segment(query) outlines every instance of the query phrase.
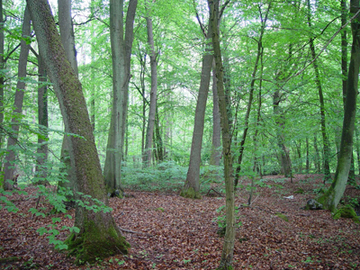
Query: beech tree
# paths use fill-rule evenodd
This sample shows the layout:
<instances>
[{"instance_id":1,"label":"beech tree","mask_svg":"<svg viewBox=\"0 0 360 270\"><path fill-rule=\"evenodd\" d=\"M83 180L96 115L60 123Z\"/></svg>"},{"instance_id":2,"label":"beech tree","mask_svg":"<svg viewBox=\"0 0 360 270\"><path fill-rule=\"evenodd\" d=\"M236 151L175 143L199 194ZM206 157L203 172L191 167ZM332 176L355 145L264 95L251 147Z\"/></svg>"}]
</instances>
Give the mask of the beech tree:
<instances>
[{"instance_id":1,"label":"beech tree","mask_svg":"<svg viewBox=\"0 0 360 270\"><path fill-rule=\"evenodd\" d=\"M95 204L108 205L108 201L102 173L94 139L93 132L80 82L67 58L47 0L27 0L33 23L41 55L45 61L48 73L58 99L66 130L77 135L70 138L70 158L76 173L78 195L82 202L86 201L91 205ZM77 255L78 262L94 262L96 258L103 258L118 253L127 254L129 245L121 234L110 213L106 208L96 212L85 207L78 203L75 216L75 225L80 231L71 233L67 240L70 250Z\"/></svg>"},{"instance_id":2,"label":"beech tree","mask_svg":"<svg viewBox=\"0 0 360 270\"><path fill-rule=\"evenodd\" d=\"M4 190L13 190L13 183L11 182L15 176L14 174L15 170L14 166L16 154L13 148L14 148L17 143L19 129L20 129L19 121L21 117L22 113L23 103L25 91L25 84L24 79L27 75L26 71L29 52L30 46L29 40L30 34L30 14L27 7L25 8L24 19L22 29L22 35L20 55L18 65L18 80L16 88L13 115L11 123L12 129L11 134L9 134L7 145L7 154L5 158L4 173Z\"/></svg>"},{"instance_id":3,"label":"beech tree","mask_svg":"<svg viewBox=\"0 0 360 270\"><path fill-rule=\"evenodd\" d=\"M154 135L154 129L157 106L157 55L155 51L154 43L153 26L152 19L149 15L146 18L147 29L148 43L150 50L150 54L151 80L150 99L149 110L149 114L146 134L145 153L143 157L144 166L147 167L151 165L152 147Z\"/></svg>"},{"instance_id":4,"label":"beech tree","mask_svg":"<svg viewBox=\"0 0 360 270\"><path fill-rule=\"evenodd\" d=\"M213 61L213 55L211 52L211 45L210 40L212 32L210 22L209 20L208 31L206 37L205 51L202 60L201 78L195 113L194 129L192 139L189 166L185 183L180 195L184 197L193 198L201 198L200 191L200 184L199 177L200 173L201 153L203 136L205 112L210 82L212 65Z\"/></svg>"},{"instance_id":5,"label":"beech tree","mask_svg":"<svg viewBox=\"0 0 360 270\"><path fill-rule=\"evenodd\" d=\"M351 160L353 152L353 137L355 128L356 110L356 103L358 92L358 80L360 64L360 13L359 0L350 0L350 13L355 15L351 23L352 39L351 57L348 72L348 78L346 84L345 108L342 131L340 150L334 181L327 192L319 198L319 201L324 204L325 207L333 212L337 207L343 195L346 188L349 173L351 165Z\"/></svg>"},{"instance_id":6,"label":"beech tree","mask_svg":"<svg viewBox=\"0 0 360 270\"><path fill-rule=\"evenodd\" d=\"M65 50L66 55L77 77L78 75L78 66L76 57L75 44L75 39L73 30L73 26L71 12L71 0L58 0L59 25L61 41L63 46ZM61 159L63 160L67 174L67 180L59 183L59 186L66 188L69 188L73 192L75 192L76 175L75 172L74 164L71 163L70 156L70 136L64 133L61 151ZM69 131L65 129L65 133L69 133ZM68 196L68 199L71 200L71 196Z\"/></svg>"},{"instance_id":7,"label":"beech tree","mask_svg":"<svg viewBox=\"0 0 360 270\"><path fill-rule=\"evenodd\" d=\"M128 102L128 89L130 77L130 62L133 39L133 26L135 14L137 6L137 0L130 0L126 16L125 31L123 23L123 11L124 1L110 0L110 34L112 55L113 85L113 100L110 127L108 138L106 156L104 168L104 175L106 183L110 193L114 194L116 190L121 190L121 168L127 112Z\"/></svg>"},{"instance_id":8,"label":"beech tree","mask_svg":"<svg viewBox=\"0 0 360 270\"><path fill-rule=\"evenodd\" d=\"M221 259L220 264L218 269L231 270L234 250L235 232L235 217L234 194L234 182L232 162L231 143L230 124L229 126L227 107L223 81L223 70L219 37L218 19L219 9L219 0L211 1L213 0L208 0L210 12L209 25L211 25L211 35L214 52L214 56L216 67L217 87L218 91L219 105L221 117L222 137L224 161L224 174L226 194L226 229Z\"/></svg>"}]
</instances>

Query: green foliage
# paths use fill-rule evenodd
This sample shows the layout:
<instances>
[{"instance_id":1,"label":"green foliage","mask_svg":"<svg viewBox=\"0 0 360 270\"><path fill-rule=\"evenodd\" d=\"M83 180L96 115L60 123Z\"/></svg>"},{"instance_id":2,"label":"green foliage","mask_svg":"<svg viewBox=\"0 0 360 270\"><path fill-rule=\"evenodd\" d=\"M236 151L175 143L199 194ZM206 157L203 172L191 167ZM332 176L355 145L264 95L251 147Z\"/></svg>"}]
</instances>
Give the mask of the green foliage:
<instances>
[{"instance_id":1,"label":"green foliage","mask_svg":"<svg viewBox=\"0 0 360 270\"><path fill-rule=\"evenodd\" d=\"M222 237L225 235L226 229L226 217L225 213L226 207L225 205L221 206L215 211L220 215L214 219L213 222L217 222L218 226L218 230L217 231L218 235ZM240 227L242 224L241 220L235 223L236 228L237 227ZM237 216L239 213L239 207L235 207L235 215Z\"/></svg>"},{"instance_id":2,"label":"green foliage","mask_svg":"<svg viewBox=\"0 0 360 270\"><path fill-rule=\"evenodd\" d=\"M155 167L149 168L142 168L144 169L137 168L123 167L123 177L122 179L124 187L131 189L144 190L148 191L165 190L173 191L181 189L183 185L186 178L187 167L183 167L178 165L174 162L163 162Z\"/></svg>"}]
</instances>

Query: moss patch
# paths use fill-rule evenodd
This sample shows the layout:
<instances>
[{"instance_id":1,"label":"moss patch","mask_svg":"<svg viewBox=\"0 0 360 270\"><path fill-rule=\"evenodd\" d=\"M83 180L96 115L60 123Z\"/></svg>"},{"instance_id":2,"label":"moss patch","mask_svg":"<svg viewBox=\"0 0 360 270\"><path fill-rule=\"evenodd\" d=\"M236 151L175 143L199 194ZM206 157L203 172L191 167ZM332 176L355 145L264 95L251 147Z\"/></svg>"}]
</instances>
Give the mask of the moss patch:
<instances>
[{"instance_id":1,"label":"moss patch","mask_svg":"<svg viewBox=\"0 0 360 270\"><path fill-rule=\"evenodd\" d=\"M112 256L116 254L127 254L130 247L129 243L127 243L125 239L118 231L115 227L110 226L110 229L100 231L98 226L92 221L88 221L88 226L85 227L89 230L85 230L79 234L72 233L65 242L68 246L69 251L69 255L72 255L76 257L76 264L83 264L86 262L93 263L100 259L103 259Z\"/></svg>"},{"instance_id":2,"label":"moss patch","mask_svg":"<svg viewBox=\"0 0 360 270\"><path fill-rule=\"evenodd\" d=\"M347 205L343 207L338 209L333 213L333 217L334 219L347 218L352 218L356 223L360 223L360 220L355 211L354 208L348 205Z\"/></svg>"},{"instance_id":3,"label":"moss patch","mask_svg":"<svg viewBox=\"0 0 360 270\"><path fill-rule=\"evenodd\" d=\"M191 187L187 189L183 189L180 194L180 196L184 197L185 198L197 199L201 199L202 197L199 192L195 192L194 188Z\"/></svg>"},{"instance_id":4,"label":"moss patch","mask_svg":"<svg viewBox=\"0 0 360 270\"><path fill-rule=\"evenodd\" d=\"M287 222L289 222L289 220L287 216L283 214L278 212L279 213L274 214L277 216Z\"/></svg>"}]
</instances>

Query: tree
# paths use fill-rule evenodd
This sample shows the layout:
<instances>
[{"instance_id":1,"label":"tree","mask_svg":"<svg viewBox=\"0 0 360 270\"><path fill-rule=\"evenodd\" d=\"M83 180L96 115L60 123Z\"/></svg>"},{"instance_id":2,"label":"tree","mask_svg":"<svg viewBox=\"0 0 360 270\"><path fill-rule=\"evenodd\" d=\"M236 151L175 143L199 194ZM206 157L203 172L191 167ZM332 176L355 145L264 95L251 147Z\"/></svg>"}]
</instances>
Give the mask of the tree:
<instances>
[{"instance_id":1,"label":"tree","mask_svg":"<svg viewBox=\"0 0 360 270\"><path fill-rule=\"evenodd\" d=\"M145 149L145 153L143 157L144 166L148 168L151 164L151 157L152 152L151 150L153 141L155 120L157 108L157 55L155 52L154 44L153 27L152 18L148 16L146 18L147 27L148 43L150 50L150 55L151 77L150 102L149 107L149 112L148 123L147 127Z\"/></svg>"},{"instance_id":2,"label":"tree","mask_svg":"<svg viewBox=\"0 0 360 270\"><path fill-rule=\"evenodd\" d=\"M125 129L128 101L128 88L130 77L130 61L133 39L133 25L137 4L137 0L130 0L126 17L125 32L124 38L123 19L123 9L124 1L110 0L110 34L112 55L113 85L113 99L111 119L104 169L105 181L110 193L114 194L116 190L121 190L121 166L123 150Z\"/></svg>"},{"instance_id":3,"label":"tree","mask_svg":"<svg viewBox=\"0 0 360 270\"><path fill-rule=\"evenodd\" d=\"M71 12L71 0L58 0L59 25L61 41L63 46L65 50L66 56L70 63L72 68L78 77L78 66L76 57L75 44L75 39L73 30L73 26ZM61 151L61 158L65 165L65 169L67 174L67 180L59 182L59 186L70 189L74 194L75 190L76 177L74 165L71 163L70 154L70 136L64 133L62 146ZM68 200L73 200L73 196L68 196ZM65 127L65 132L69 134L69 131Z\"/></svg>"},{"instance_id":4,"label":"tree","mask_svg":"<svg viewBox=\"0 0 360 270\"><path fill-rule=\"evenodd\" d=\"M194 128L192 139L189 166L185 183L180 195L184 197L193 198L201 198L200 191L200 184L199 177L200 173L201 153L203 136L205 112L210 82L212 65L213 61L213 56L211 52L210 40L212 32L210 22L209 20L208 31L206 35L205 51L202 60L201 78L195 113Z\"/></svg>"},{"instance_id":5,"label":"tree","mask_svg":"<svg viewBox=\"0 0 360 270\"><path fill-rule=\"evenodd\" d=\"M25 91L25 85L24 78L26 77L27 61L29 53L30 45L29 40L30 34L30 16L29 12L27 8L25 8L23 25L22 28L22 34L20 55L18 65L18 80L16 88L14 106L14 112L11 123L12 129L11 134L9 134L7 145L7 153L5 158L4 173L4 190L13 190L13 183L10 181L14 179L15 166L15 153L14 148L17 143L19 128L20 130L20 125L19 121L21 117L24 97Z\"/></svg>"},{"instance_id":6,"label":"tree","mask_svg":"<svg viewBox=\"0 0 360 270\"><path fill-rule=\"evenodd\" d=\"M226 104L223 80L223 70L219 37L218 19L219 9L219 0L211 1L213 0L208 0L209 7L210 11L209 26L211 26L211 34L214 53L214 57L216 65L217 89L218 89L219 105L221 117L222 135L224 162L224 174L226 194L226 229L221 259L220 264L218 269L232 269L232 264L234 248L235 232L235 222L234 189L233 169L232 165L231 142L230 127L228 119L227 104Z\"/></svg>"},{"instance_id":7,"label":"tree","mask_svg":"<svg viewBox=\"0 0 360 270\"><path fill-rule=\"evenodd\" d=\"M45 166L44 166L47 160L48 154L48 143L47 145L48 137L48 97L47 99L48 92L47 83L46 85L47 80L47 76L46 71L45 64L39 54L38 57L38 74L39 72L38 79L39 83L38 94L38 119L39 129L38 142L39 146L37 150L38 157L37 158L36 170L38 179L38 183L44 184L48 182L46 180L47 176L47 171Z\"/></svg>"},{"instance_id":8,"label":"tree","mask_svg":"<svg viewBox=\"0 0 360 270\"><path fill-rule=\"evenodd\" d=\"M68 60L64 49L47 1L43 0L27 0L33 23L41 55L45 61L50 80L53 84L54 89L59 102L66 129L77 136L71 136L70 145L70 158L76 173L78 195L83 203L94 204L108 205L106 191L92 129L81 84L77 77ZM79 201L76 210L75 225L80 231L71 233L67 241L69 247L77 256L78 262L93 262L98 258L102 258L119 253L126 254L128 249L129 245L122 236L109 211L92 211L81 205Z\"/></svg>"},{"instance_id":9,"label":"tree","mask_svg":"<svg viewBox=\"0 0 360 270\"><path fill-rule=\"evenodd\" d=\"M359 0L350 0L350 13L355 14L351 23L352 35L353 38L352 43L351 55L346 86L345 107L342 131L340 150L334 181L327 192L318 199L325 207L333 212L337 207L345 191L348 179L353 151L353 138L355 127L356 105L356 101L358 93L358 81L360 62L360 21L359 23L360 15Z\"/></svg>"}]
</instances>

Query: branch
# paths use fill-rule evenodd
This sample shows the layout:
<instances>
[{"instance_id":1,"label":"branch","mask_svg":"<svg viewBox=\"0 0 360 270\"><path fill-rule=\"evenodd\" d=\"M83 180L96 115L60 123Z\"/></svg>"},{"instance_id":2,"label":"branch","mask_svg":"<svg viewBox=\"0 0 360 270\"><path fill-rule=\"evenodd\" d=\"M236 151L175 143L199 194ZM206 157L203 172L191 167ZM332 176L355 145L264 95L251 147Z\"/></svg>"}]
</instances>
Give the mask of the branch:
<instances>
[{"instance_id":1,"label":"branch","mask_svg":"<svg viewBox=\"0 0 360 270\"><path fill-rule=\"evenodd\" d=\"M196 17L199 23L201 29L203 33L205 38L207 37L207 35L204 27L201 21L200 20L199 15L196 8L195 0L193 0L194 10L195 8Z\"/></svg>"},{"instance_id":2,"label":"branch","mask_svg":"<svg viewBox=\"0 0 360 270\"><path fill-rule=\"evenodd\" d=\"M11 54L15 52L21 45L21 43L20 43L12 50L11 50L4 60L5 64L9 58L10 58Z\"/></svg>"},{"instance_id":3,"label":"branch","mask_svg":"<svg viewBox=\"0 0 360 270\"><path fill-rule=\"evenodd\" d=\"M285 83L294 77L298 76L299 75L305 71L309 66L315 62L324 51L338 34L353 20L359 15L360 11L360 8L355 14L354 16L350 18L350 19L347 23L340 27L338 31L334 34L320 51L313 60L309 63L301 70L297 73L292 76L289 77L285 82Z\"/></svg>"},{"instance_id":4,"label":"branch","mask_svg":"<svg viewBox=\"0 0 360 270\"><path fill-rule=\"evenodd\" d=\"M230 2L230 0L228 0L222 5L219 15L219 21L221 19L224 11L226 7Z\"/></svg>"}]
</instances>

